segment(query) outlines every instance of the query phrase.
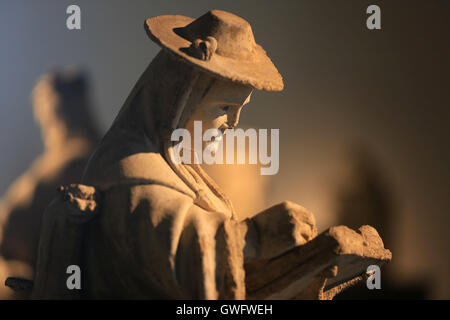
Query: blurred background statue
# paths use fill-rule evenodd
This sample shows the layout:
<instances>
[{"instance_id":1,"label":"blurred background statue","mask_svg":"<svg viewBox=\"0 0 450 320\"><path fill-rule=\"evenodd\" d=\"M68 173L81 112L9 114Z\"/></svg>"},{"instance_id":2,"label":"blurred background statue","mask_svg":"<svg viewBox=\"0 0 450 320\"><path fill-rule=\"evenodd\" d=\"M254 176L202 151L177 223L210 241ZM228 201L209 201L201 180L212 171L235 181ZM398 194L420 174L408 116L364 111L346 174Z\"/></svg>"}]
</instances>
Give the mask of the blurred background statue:
<instances>
[{"instance_id":1,"label":"blurred background statue","mask_svg":"<svg viewBox=\"0 0 450 320\"><path fill-rule=\"evenodd\" d=\"M12 183L0 201L0 284L0 299L17 298L24 298L3 285L7 276L18 276L31 279L36 260L40 229L40 221L45 208L57 193L57 186L79 182L88 158L99 140L99 135L90 113L91 107L86 76L75 68L61 68L42 76L37 83L32 93L32 102L35 119L41 129L44 151L31 165L27 170Z\"/></svg>"}]
</instances>

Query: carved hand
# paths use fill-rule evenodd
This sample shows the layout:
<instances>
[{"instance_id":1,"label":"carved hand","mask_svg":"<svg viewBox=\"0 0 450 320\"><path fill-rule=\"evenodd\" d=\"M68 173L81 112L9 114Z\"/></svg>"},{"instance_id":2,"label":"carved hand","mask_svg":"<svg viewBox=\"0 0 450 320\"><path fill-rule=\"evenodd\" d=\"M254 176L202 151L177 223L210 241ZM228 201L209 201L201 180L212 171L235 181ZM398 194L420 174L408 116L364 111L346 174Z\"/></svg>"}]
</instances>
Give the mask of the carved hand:
<instances>
[{"instance_id":1,"label":"carved hand","mask_svg":"<svg viewBox=\"0 0 450 320\"><path fill-rule=\"evenodd\" d=\"M247 227L246 244L244 255L246 261L268 259L279 255L286 251L291 249L296 246L301 245L314 238L317 234L317 230L315 224L315 219L313 215L300 205L287 201L285 201L270 208L242 222Z\"/></svg>"}]
</instances>

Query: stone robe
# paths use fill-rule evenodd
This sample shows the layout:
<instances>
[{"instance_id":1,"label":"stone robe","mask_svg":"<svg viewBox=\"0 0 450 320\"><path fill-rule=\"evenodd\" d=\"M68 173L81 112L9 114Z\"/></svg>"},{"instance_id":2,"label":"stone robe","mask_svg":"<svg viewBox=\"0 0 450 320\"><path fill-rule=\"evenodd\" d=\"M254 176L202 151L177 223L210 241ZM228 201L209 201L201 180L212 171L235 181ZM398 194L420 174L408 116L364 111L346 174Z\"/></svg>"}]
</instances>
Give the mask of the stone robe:
<instances>
[{"instance_id":1,"label":"stone robe","mask_svg":"<svg viewBox=\"0 0 450 320\"><path fill-rule=\"evenodd\" d=\"M91 158L81 182L96 189L77 186L65 190L49 207L44 218L45 229L41 237L38 272L34 292L34 298L158 299L246 299L244 262L273 257L309 240L316 233L312 217L302 207L287 202L269 209L250 219L238 221L230 203L217 186L197 165L174 168L167 154L167 140L171 130L177 128L181 102L189 96L189 85L195 83L199 72L161 51L139 80L110 129ZM82 289L76 292L68 292L65 281L67 264L80 264L82 274Z\"/></svg>"}]
</instances>

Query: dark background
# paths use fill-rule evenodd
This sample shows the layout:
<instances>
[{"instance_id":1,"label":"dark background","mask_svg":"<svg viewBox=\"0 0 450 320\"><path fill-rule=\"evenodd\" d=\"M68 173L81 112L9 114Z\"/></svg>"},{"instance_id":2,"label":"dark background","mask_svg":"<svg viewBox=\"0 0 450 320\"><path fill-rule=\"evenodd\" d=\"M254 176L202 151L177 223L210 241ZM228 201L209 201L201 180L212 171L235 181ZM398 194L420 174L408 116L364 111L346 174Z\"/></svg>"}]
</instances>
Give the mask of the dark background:
<instances>
[{"instance_id":1,"label":"dark background","mask_svg":"<svg viewBox=\"0 0 450 320\"><path fill-rule=\"evenodd\" d=\"M26 169L42 149L38 126L34 123L29 97L36 79L55 65L81 65L91 77L94 112L102 132L107 130L135 82L159 49L145 34L143 27L145 18L165 14L178 14L197 17L211 9L223 9L240 15L251 23L257 42L264 47L284 77L286 88L282 93L255 92L251 103L242 114L241 123L246 126L280 129L280 172L270 179L270 190L265 203L254 204L257 209L286 199L300 203L315 214L320 230L342 221L338 214L342 205L342 185L350 184L355 180L351 173L355 150L362 150L377 169L374 179L381 179L391 204L387 221L392 228L387 246L392 249L394 258L390 266L393 282L423 281L429 289L428 298L450 298L450 231L449 171L450 43L450 1L364 1L360 0L258 1L100 1L51 1L1 0L0 8L0 195L15 178ZM81 7L82 30L69 31L66 27L66 7L74 3ZM375 3L381 7L382 30L369 31L366 27L366 7Z\"/></svg>"}]
</instances>

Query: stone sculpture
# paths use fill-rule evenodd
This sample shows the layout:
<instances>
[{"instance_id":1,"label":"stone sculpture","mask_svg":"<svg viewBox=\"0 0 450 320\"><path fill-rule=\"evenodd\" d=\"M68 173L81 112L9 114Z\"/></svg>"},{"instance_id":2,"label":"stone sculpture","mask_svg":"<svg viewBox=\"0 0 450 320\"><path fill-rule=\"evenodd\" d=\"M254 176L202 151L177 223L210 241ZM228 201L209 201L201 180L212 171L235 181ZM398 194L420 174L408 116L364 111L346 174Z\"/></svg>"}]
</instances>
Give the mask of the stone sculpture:
<instances>
[{"instance_id":1,"label":"stone sculpture","mask_svg":"<svg viewBox=\"0 0 450 320\"><path fill-rule=\"evenodd\" d=\"M336 227L318 236L313 215L301 206L290 202L284 202L242 221L238 220L230 201L198 164L180 164L173 161L174 143L169 139L173 130L181 127L192 131L193 121L203 121L203 128L216 128L224 131L237 125L241 109L250 99L253 89L275 91L283 90L282 78L264 50L255 42L251 28L247 21L231 13L213 10L197 19L180 16L160 16L146 20L145 27L149 36L162 48L138 81L111 127L90 159L80 185L66 186L46 210L40 242L39 258L33 291L33 298L102 299L193 299L300 298L321 299L330 298L349 283L362 279L368 264L381 264L390 260L390 254L373 228L365 226L358 233L345 227ZM82 290L67 290L67 265L79 265L82 271Z\"/></svg>"},{"instance_id":2,"label":"stone sculpture","mask_svg":"<svg viewBox=\"0 0 450 320\"><path fill-rule=\"evenodd\" d=\"M0 201L0 271L3 275L0 280L3 284L7 276L31 277L36 263L41 218L46 207L57 194L57 188L62 185L79 182L84 168L99 139L97 132L90 115L90 101L86 76L76 68L58 68L42 76L37 83L32 94L33 109L35 117L40 127L45 149L43 153L35 160L30 168L18 178L14 182ZM8 298L13 296L13 292L8 288L1 287L0 298Z\"/></svg>"}]
</instances>

